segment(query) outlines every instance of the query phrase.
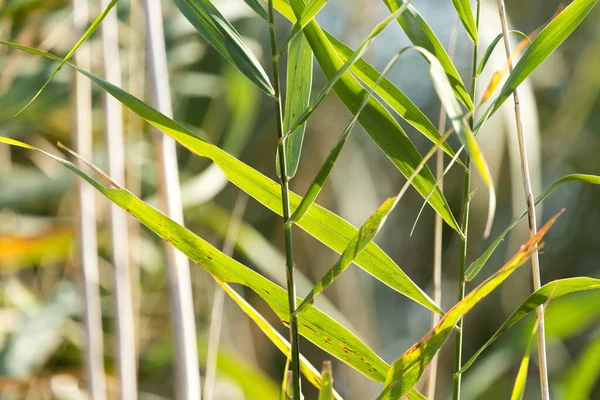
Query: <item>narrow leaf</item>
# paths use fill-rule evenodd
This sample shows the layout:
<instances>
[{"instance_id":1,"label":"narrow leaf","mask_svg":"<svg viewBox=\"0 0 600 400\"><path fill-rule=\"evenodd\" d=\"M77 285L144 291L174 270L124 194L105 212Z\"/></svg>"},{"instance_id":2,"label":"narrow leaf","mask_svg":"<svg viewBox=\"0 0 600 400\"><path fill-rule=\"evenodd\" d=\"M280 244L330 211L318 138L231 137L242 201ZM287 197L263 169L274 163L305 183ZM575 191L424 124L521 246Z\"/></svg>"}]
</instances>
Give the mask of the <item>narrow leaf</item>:
<instances>
[{"instance_id":1,"label":"narrow leaf","mask_svg":"<svg viewBox=\"0 0 600 400\"><path fill-rule=\"evenodd\" d=\"M224 58L238 69L262 90L269 95L273 96L274 92L269 79L258 61L249 49L235 28L229 23L209 0L173 0L176 6L188 20L198 31Z\"/></svg>"},{"instance_id":2,"label":"narrow leaf","mask_svg":"<svg viewBox=\"0 0 600 400\"><path fill-rule=\"evenodd\" d=\"M75 45L60 62L60 64L53 72L43 85L34 96L16 115L20 114L23 111L35 100L39 97L39 96L69 59L72 57L75 52L88 38L96 29L104 19L108 13L116 4L118 0L112 0L96 19L94 21Z\"/></svg>"},{"instance_id":3,"label":"narrow leaf","mask_svg":"<svg viewBox=\"0 0 600 400\"><path fill-rule=\"evenodd\" d=\"M533 329L527 344L523 358L522 358L513 389L510 400L522 400L524 393L526 385L529 366L530 355L531 351L532 345L535 339L537 330L537 323Z\"/></svg>"},{"instance_id":4,"label":"narrow leaf","mask_svg":"<svg viewBox=\"0 0 600 400\"><path fill-rule=\"evenodd\" d=\"M156 234L170 243L193 261L205 269L219 281L243 285L252 290L264 300L278 316L284 324L288 324L289 314L286 291L269 280L226 255L184 227L175 222L137 198L127 190L110 188L104 186L80 170L72 163L16 140L0 137L0 142L40 152L52 158L81 177L111 201L128 212ZM324 350L376 381L382 381L388 368L387 364L354 335L326 314L314 307L298 318L300 334Z\"/></svg>"},{"instance_id":5,"label":"narrow leaf","mask_svg":"<svg viewBox=\"0 0 600 400\"><path fill-rule=\"evenodd\" d=\"M594 398L594 387L600 375L600 335L597 335L583 350L567 373L563 383L564 399L575 400L586 400Z\"/></svg>"},{"instance_id":6,"label":"narrow leaf","mask_svg":"<svg viewBox=\"0 0 600 400\"><path fill-rule=\"evenodd\" d=\"M451 0L461 21L464 27L470 38L473 42L477 43L479 42L477 28L469 0Z\"/></svg>"},{"instance_id":7,"label":"narrow leaf","mask_svg":"<svg viewBox=\"0 0 600 400\"><path fill-rule=\"evenodd\" d=\"M481 270L499 245L510 231L527 215L527 211L523 211L494 241L477 260L472 263L465 273L465 279L469 281L473 280ZM600 185L600 176L580 174L574 174L570 175L567 175L557 180L541 193L535 200L535 205L539 204L547 198L557 187L563 183L574 181L579 181L596 185Z\"/></svg>"},{"instance_id":8,"label":"narrow leaf","mask_svg":"<svg viewBox=\"0 0 600 400\"><path fill-rule=\"evenodd\" d=\"M588 290L596 289L600 289L600 279L584 277L577 277L553 281L543 286L528 297L511 315L488 341L465 363L460 372L461 373L468 369L482 352L486 350L491 344L507 330L537 307L551 300L571 293Z\"/></svg>"},{"instance_id":9,"label":"narrow leaf","mask_svg":"<svg viewBox=\"0 0 600 400\"><path fill-rule=\"evenodd\" d=\"M374 141L405 177L410 176L422 159L421 155L397 122L382 104L372 97L359 117L359 122ZM325 74L330 80L340 69L344 65L318 24L313 19L303 31L311 46L316 58ZM333 87L336 93L351 113L355 114L367 92L347 70ZM454 230L460 232L458 225L441 191L437 187L428 202ZM424 198L434 186L435 178L428 167L422 169L420 175L415 178L413 185ZM303 10L301 0L293 0L294 10L299 16Z\"/></svg>"},{"instance_id":10,"label":"narrow leaf","mask_svg":"<svg viewBox=\"0 0 600 400\"><path fill-rule=\"evenodd\" d=\"M309 103L312 85L313 67L313 60L312 51L310 46L304 35L298 35L290 42L288 53L285 111L283 125L284 132L288 132L296 118L307 109ZM289 178L293 177L296 173L298 167L304 135L305 133L306 123L303 124L290 133L289 137L285 140L287 172ZM279 162L276 162L277 168L279 175Z\"/></svg>"},{"instance_id":11,"label":"narrow leaf","mask_svg":"<svg viewBox=\"0 0 600 400\"><path fill-rule=\"evenodd\" d=\"M196 154L211 159L225 174L230 181L272 211L281 215L282 211L280 185L219 148L201 139L179 124L123 90L89 72L67 63L96 83L122 103L153 126L162 131ZM356 264L385 284L436 313L439 308L426 294L405 275L394 261L375 244L371 242L355 260ZM309 210L298 226L335 251L341 253L358 230L351 224L329 211L315 204ZM60 58L36 49L0 40L1 44L59 61ZM290 203L293 208L297 207L301 199L295 193L290 193Z\"/></svg>"},{"instance_id":12,"label":"narrow leaf","mask_svg":"<svg viewBox=\"0 0 600 400\"><path fill-rule=\"evenodd\" d=\"M519 61L503 86L498 96L486 111L477 124L475 131L478 131L486 120L493 115L523 81L564 41L584 19L598 2L598 0L574 0L543 29L530 45Z\"/></svg>"},{"instance_id":13,"label":"narrow leaf","mask_svg":"<svg viewBox=\"0 0 600 400\"><path fill-rule=\"evenodd\" d=\"M478 66L476 71L477 75L481 74L485 68L496 46L503 37L503 33L499 33L494 39L487 48ZM528 36L522 32L517 30L510 30L509 32L517 35L521 37L522 39L531 42Z\"/></svg>"},{"instance_id":14,"label":"narrow leaf","mask_svg":"<svg viewBox=\"0 0 600 400\"><path fill-rule=\"evenodd\" d=\"M474 105L457 70L442 44L433 31L427 23L414 7L409 5L406 11L399 16L397 20L400 25L413 45L421 47L427 50L435 56L441 63L448 77L456 96L470 111L474 111ZM383 0L392 13L406 3L406 0Z\"/></svg>"},{"instance_id":15,"label":"narrow leaf","mask_svg":"<svg viewBox=\"0 0 600 400\"><path fill-rule=\"evenodd\" d=\"M322 377L322 383L321 388L319 394L319 400L333 400L333 379L332 372L331 361L324 361L323 363L321 375Z\"/></svg>"},{"instance_id":16,"label":"narrow leaf","mask_svg":"<svg viewBox=\"0 0 600 400\"><path fill-rule=\"evenodd\" d=\"M258 1L259 0L244 0L245 3L256 12L257 16L258 15L266 21L268 21L268 15L267 11L263 8Z\"/></svg>"},{"instance_id":17,"label":"narrow leaf","mask_svg":"<svg viewBox=\"0 0 600 400\"><path fill-rule=\"evenodd\" d=\"M413 388L429 363L445 342L454 328L457 322L477 304L503 282L523 263L529 258L534 250L539 248L538 244L559 215L557 215L542 227L536 236L532 237L502 268L472 291L449 311L432 330L410 348L392 364L385 381L383 390L377 400L395 400L400 398Z\"/></svg>"}]
</instances>

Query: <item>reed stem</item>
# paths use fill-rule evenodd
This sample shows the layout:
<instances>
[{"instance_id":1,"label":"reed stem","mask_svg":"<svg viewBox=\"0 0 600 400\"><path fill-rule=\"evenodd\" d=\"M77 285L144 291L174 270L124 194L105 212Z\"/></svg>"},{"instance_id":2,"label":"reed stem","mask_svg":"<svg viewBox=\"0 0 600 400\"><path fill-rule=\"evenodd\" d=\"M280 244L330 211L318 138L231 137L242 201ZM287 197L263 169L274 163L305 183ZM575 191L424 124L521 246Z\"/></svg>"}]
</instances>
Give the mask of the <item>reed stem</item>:
<instances>
[{"instance_id":1,"label":"reed stem","mask_svg":"<svg viewBox=\"0 0 600 400\"><path fill-rule=\"evenodd\" d=\"M86 339L85 344L85 366L89 396L91 400L106 400L106 387L104 369L102 315L100 301L95 202L95 193L93 187L78 179L77 183L78 221L78 260L82 273L82 280L84 303L84 322ZM72 102L74 110L73 115L73 137L75 150L84 157L92 159L92 97L91 83L86 77L73 71L73 83ZM86 30L89 18L87 0L72 0L73 31L76 39L80 38ZM74 55L74 61L80 67L89 71L91 62L90 49L88 43L83 43ZM77 160L78 167L83 167L82 162Z\"/></svg>"},{"instance_id":2,"label":"reed stem","mask_svg":"<svg viewBox=\"0 0 600 400\"><path fill-rule=\"evenodd\" d=\"M197 400L201 398L201 391L196 339L196 332L189 264L187 257L165 241L164 247L174 333L176 398L182 400ZM143 3L146 20L146 35L148 70L152 99L151 103L157 110L170 117L173 115L168 74L161 7L160 3L152 0L144 0ZM163 210L171 219L183 225L183 215L175 141L153 127L153 140L159 168L158 192Z\"/></svg>"},{"instance_id":3,"label":"reed stem","mask_svg":"<svg viewBox=\"0 0 600 400\"><path fill-rule=\"evenodd\" d=\"M460 251L460 257L458 279L458 303L464 299L466 286L465 278L468 250L468 235L470 206L471 176L470 172L471 166L470 156L466 153L465 162L467 169L465 172L464 181L462 202L463 206L461 221L461 229L465 236L461 238ZM462 366L463 326L463 318L457 324L457 328L455 336L454 372L453 381L453 400L459 400L461 396L462 375L458 373ZM470 96L475 104L478 52L478 43L474 41L473 46L471 83ZM479 31L480 11L480 0L476 0L476 27ZM474 128L474 112L469 118L470 129Z\"/></svg>"},{"instance_id":4,"label":"reed stem","mask_svg":"<svg viewBox=\"0 0 600 400\"><path fill-rule=\"evenodd\" d=\"M531 186L527 152L524 136L519 94L518 89L515 89L513 93L515 118L516 123L521 163L521 169L526 199L530 237L533 237L537 232L535 208L534 198ZM539 365L541 396L543 400L549 400L549 384L547 368L547 360L545 338L544 309L544 305L541 305L536 308L536 312L538 327L537 333ZM509 72L512 73L513 69L512 54L504 2L503 0L497 0L503 35L503 38ZM538 290L541 285L541 278L539 262L539 256L537 246L531 257L532 265L533 286L534 290Z\"/></svg>"},{"instance_id":5,"label":"reed stem","mask_svg":"<svg viewBox=\"0 0 600 400\"><path fill-rule=\"evenodd\" d=\"M277 47L275 33L274 13L273 0L268 0L269 29L272 60L273 75L274 97L278 138L278 147L283 215L284 222L283 226L284 232L286 263L286 270L289 316L289 321L291 352L291 357L290 366L292 373L292 392L293 400L301 400L301 383L299 349L299 338L297 316L293 313L296 309L296 293L294 279L293 244L292 235L292 224L287 224L291 214L289 200L289 179L287 175L286 150L283 138L283 123L280 91L279 64L277 54Z\"/></svg>"},{"instance_id":6,"label":"reed stem","mask_svg":"<svg viewBox=\"0 0 600 400\"><path fill-rule=\"evenodd\" d=\"M115 293L114 305L116 320L116 341L115 352L119 379L120 399L137 400L137 385L135 331L133 308L132 288L130 270L128 240L127 213L115 204L110 204L110 230L113 266L113 282ZM108 157L108 173L114 181L122 186L125 182L125 155L123 133L122 105L116 99L105 93L105 135ZM102 37L104 73L106 80L121 87L121 68L118 37L118 23L115 9L107 14L101 26ZM111 0L102 0L102 7L106 8Z\"/></svg>"}]
</instances>

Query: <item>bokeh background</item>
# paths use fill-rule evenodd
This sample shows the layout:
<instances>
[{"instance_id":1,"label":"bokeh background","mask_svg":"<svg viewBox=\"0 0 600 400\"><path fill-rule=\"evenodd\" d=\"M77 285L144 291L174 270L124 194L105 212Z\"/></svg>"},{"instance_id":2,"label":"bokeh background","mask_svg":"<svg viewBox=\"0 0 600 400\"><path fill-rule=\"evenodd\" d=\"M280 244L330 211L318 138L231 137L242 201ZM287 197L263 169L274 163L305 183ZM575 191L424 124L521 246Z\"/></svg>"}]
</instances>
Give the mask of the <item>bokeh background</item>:
<instances>
[{"instance_id":1,"label":"bokeh background","mask_svg":"<svg viewBox=\"0 0 600 400\"><path fill-rule=\"evenodd\" d=\"M85 385L82 361L83 335L79 269L74 256L74 175L58 164L40 155L0 145L0 395L2 399L81 398L60 388ZM563 175L576 172L600 175L600 9L596 9L523 86L526 126L536 194ZM212 50L170 2L164 2L164 21L175 119L275 180L276 133L272 102ZM62 70L38 99L19 116L13 116L34 95L55 68L55 63L0 47L0 133L56 153L56 141L71 145L71 71ZM130 217L130 244L136 292L140 399L174 398L171 331L165 270L160 240ZM430 329L430 312L391 290L356 267L351 267L323 294L336 306L346 323L389 363ZM598 276L600 257L600 189L571 182L553 193L539 210L543 221L565 206L566 212L548 235L541 259L543 282L574 276ZM398 192L405 179L357 125L317 202L358 226L389 196ZM263 393L277 393L285 359L229 298L226 299L215 399L265 398ZM209 162L180 147L178 151L186 226L216 246L221 247L240 190L226 183ZM592 292L565 297L550 304L547 316L551 382L557 396L588 347L599 341L600 294ZM434 212L426 207L411 237L411 229L423 200L414 190L408 192L375 240L419 286L431 293ZM0 0L0 38L65 55L73 44L69 3L63 0ZM492 168L499 199L492 239L525 207L512 128L511 108L508 103L478 137ZM515 326L464 375L464 399L508 399L532 319ZM283 284L284 271L281 219L250 198L234 254L238 260ZM292 190L303 194L351 116L332 92L309 120L299 171L292 183ZM465 358L478 349L531 290L530 270L525 266L465 318ZM382 2L363 0L330 0L316 20L354 49L378 22L390 14ZM147 98L143 17L137 0L117 4L124 89ZM145 200L155 201L156 168L147 125L124 109L127 159L127 188ZM97 196L98 230L107 380L110 393L115 393L113 300L108 225L108 199ZM435 123L440 107L422 57L408 51L388 75ZM215 4L244 36L269 72L268 25L240 0L214 0ZM298 229L294 240L297 269L314 282L336 261L338 255ZM215 285L204 269L191 265L200 360L204 363L211 304ZM546 23L560 3L554 0L511 0L506 3L513 28L529 33ZM347 399L373 399L380 387L343 364L334 362L336 389ZM457 297L458 238L452 230L444 229L443 308L451 308ZM443 43L448 44L456 17L450 1L413 1ZM396 51L410 43L394 23L376 41L365 57L381 71ZM470 260L474 260L489 242L481 238L487 203L485 189L475 192L470 237ZM106 166L107 148L103 138L103 92L94 87L94 164ZM498 268L527 237L527 226L520 225L489 261L479 280ZM460 25L454 60L466 83L469 77L471 44ZM482 35L484 45L500 32L494 0L483 0ZM441 351L438 398L448 398L451 389L452 345ZM444 191L458 216L463 176L457 168L448 174ZM533 356L525 398L536 399L538 395L537 358ZM304 340L301 351L317 366L328 356ZM102 74L99 33L92 35L93 73ZM287 336L286 330L253 293L244 295ZM405 123L400 122L423 155L432 145ZM503 50L500 45L479 84L484 87L491 72L503 64ZM277 33L281 44L292 26L282 18L277 19ZM314 92L326 84L323 74L315 62ZM90 1L91 22L100 11L98 1ZM306 399L316 398L315 392L305 383ZM591 398L600 398L599 385Z\"/></svg>"}]
</instances>

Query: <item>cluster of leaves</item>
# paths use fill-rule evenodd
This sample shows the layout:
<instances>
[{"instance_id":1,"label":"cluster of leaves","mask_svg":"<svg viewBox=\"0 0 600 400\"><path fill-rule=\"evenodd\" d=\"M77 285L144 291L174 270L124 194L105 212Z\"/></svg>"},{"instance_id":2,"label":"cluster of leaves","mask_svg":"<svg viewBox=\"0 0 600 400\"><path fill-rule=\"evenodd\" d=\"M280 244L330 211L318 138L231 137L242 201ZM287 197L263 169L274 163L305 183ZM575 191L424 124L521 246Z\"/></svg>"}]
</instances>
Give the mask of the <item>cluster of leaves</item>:
<instances>
[{"instance_id":1,"label":"cluster of leaves","mask_svg":"<svg viewBox=\"0 0 600 400\"><path fill-rule=\"evenodd\" d=\"M490 191L489 222L493 221L495 196L492 178L475 138L484 124L527 77L571 34L596 4L598 0L575 0L559 14L534 38L497 95L472 130L466 121L482 103L471 98L455 66L433 31L409 0L383 0L392 14L375 27L355 51L321 27L314 18L326 4L327 0L313 0L307 4L302 0L273 0L274 8L293 24L289 37L276 56L288 51L287 84L284 120L287 173L291 179L298 168L306 122L332 88L353 118L339 138L304 196L290 195L293 214L285 223L295 225L341 255L339 259L301 302L297 310L288 310L287 292L277 284L223 253L189 230L173 221L123 188L103 184L68 161L16 140L0 136L3 143L44 153L77 174L110 200L138 219L157 235L170 243L211 274L227 293L283 353L289 354L289 344L264 317L228 285L243 285L261 297L286 325L292 312L298 317L300 334L325 351L375 381L385 383L379 399L423 398L414 388L427 365L438 352L460 319L511 275L541 243L544 235L556 218L552 219L504 265L447 312L443 311L373 240L407 189L412 186L451 229L464 236L426 161L439 147L464 169L458 156L465 148ZM389 287L443 317L435 328L389 365L347 328L312 303L352 262ZM408 180L398 195L386 200L359 229L315 202L357 121L374 142ZM64 59L22 44L0 41L3 45L51 59L60 64L34 98L40 94L61 67L67 65L90 79L130 110L198 156L210 159L233 184L273 212L282 215L282 197L277 183L220 148L199 137L181 124L159 112L133 95L68 61L79 45L90 36L117 1L113 0ZM273 87L262 66L242 37L209 0L174 0L175 5L210 45L268 96L274 96ZM432 83L452 123L452 132L440 132L421 110L384 75L406 50L418 51L429 65ZM462 369L467 369L481 352L509 328L540 304L569 293L600 288L600 281L592 278L572 278L548 283L525 300L490 340ZM395 23L399 24L413 45L401 50L381 73L361 57L377 36L388 26ZM331 372L326 368L323 376L303 357L300 368L308 381L323 389L321 399L340 397L332 389ZM524 212L506 228L468 269L466 276L469 282L481 271L500 242L523 217ZM424 158L394 117L402 118L435 145ZM456 10L471 40L478 40L469 1L455 0ZM572 180L600 185L600 177L578 174L563 177L546 189L535 201L540 203L561 184ZM313 57L329 82L311 101ZM445 140L454 131L464 146L455 151ZM261 4L248 0L248 4L263 18L267 16ZM481 71L499 38L490 47L480 65Z\"/></svg>"}]
</instances>

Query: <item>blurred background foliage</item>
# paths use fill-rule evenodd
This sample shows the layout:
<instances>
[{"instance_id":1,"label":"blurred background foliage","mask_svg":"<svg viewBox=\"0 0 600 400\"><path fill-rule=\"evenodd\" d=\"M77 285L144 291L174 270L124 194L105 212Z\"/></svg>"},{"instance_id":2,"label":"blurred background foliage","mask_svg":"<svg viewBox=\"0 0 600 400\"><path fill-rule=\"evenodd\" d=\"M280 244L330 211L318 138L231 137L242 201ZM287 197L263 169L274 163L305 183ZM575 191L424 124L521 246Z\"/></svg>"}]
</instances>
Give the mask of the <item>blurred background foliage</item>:
<instances>
[{"instance_id":1,"label":"blurred background foliage","mask_svg":"<svg viewBox=\"0 0 600 400\"><path fill-rule=\"evenodd\" d=\"M79 273L74 264L74 176L60 165L40 155L3 145L0 149L0 389L2 399L82 398L76 383L83 379L81 305L78 289ZM275 180L275 121L270 100L229 65L206 43L170 2L165 2L164 18L175 120ZM539 126L539 139L532 151L540 155L536 193L559 177L574 172L600 175L600 10L596 9L527 83L537 105L527 113ZM56 66L41 58L0 48L0 133L55 153L55 142L71 143L70 70L61 71L41 97L16 118L12 116L34 95ZM134 268L140 399L173 398L172 348L167 289L160 240L130 217L132 264ZM349 268L325 294L338 316L389 363L429 330L431 313L355 268ZM600 368L600 294L592 292L567 296L550 304L547 314L551 382L557 395L566 384L589 388L589 398L600 398L600 386L594 382ZM594 187L574 183L561 188L544 203L543 221L563 206L568 212L549 233L542 257L542 282L574 276L600 277L600 192ZM216 399L276 399L285 358L227 297L218 367ZM318 202L358 226L405 180L357 125ZM238 193L208 161L178 148L186 227L221 248ZM0 0L0 38L63 55L73 46L69 4L64 0ZM416 192L408 192L376 241L419 286L431 293L433 210L426 208L411 237L410 232L423 200ZM464 399L507 399L533 322L531 318L508 333L465 374ZM233 256L284 285L281 219L250 199ZM330 94L308 123L300 166L291 189L303 194L351 116L334 94ZM464 353L467 358L478 349L530 291L530 272L524 267L466 317ZM500 117L479 137L496 179L498 209L492 239L524 208L522 189L512 184L510 171L515 169ZM389 14L383 3L364 0L331 0L317 18L322 26L355 48L375 25ZM118 3L124 88L139 97L146 96L143 16L137 0ZM127 188L145 200L154 201L156 172L146 124L126 110ZM100 267L108 389L114 393L113 328L108 228L108 200L98 197ZM408 52L388 75L434 122L440 107L419 54ZM241 0L214 0L215 5L245 38L264 65L268 65L268 26ZM297 268L314 282L336 261L336 254L298 229L295 247ZM204 364L211 303L215 285L209 275L194 266L192 270L200 363ZM530 33L549 19L559 0L509 0L506 5L514 28ZM339 362L333 366L337 389L347 399L373 398L379 386ZM447 226L444 231L443 309L455 303L459 239ZM455 21L451 2L414 1L443 43L447 43ZM393 23L365 55L380 71L394 53L409 43L401 30ZM477 191L474 201L470 243L471 261L484 249L481 237L487 204L485 190ZM101 99L104 94L94 88L94 164L106 166ZM462 173L452 170L445 181L445 194L457 216L462 192ZM452 363L451 345L441 352L438 394L450 394ZM496 269L527 236L527 229L517 229L490 261ZM470 73L470 42L460 29L455 62L464 78ZM249 301L287 335L286 330L255 294L246 292ZM318 366L328 355L304 340L301 351ZM101 73L101 47L98 32L92 36L93 72ZM431 146L412 127L400 122L422 153ZM531 368L526 399L537 397L537 368ZM481 27L485 37L493 37L500 32L484 18ZM277 19L279 38L287 37L291 24ZM316 63L313 86L320 89L326 82ZM91 1L91 21L100 11L98 2ZM305 384L307 399L316 396ZM300 296L308 290L300 281Z\"/></svg>"}]
</instances>

